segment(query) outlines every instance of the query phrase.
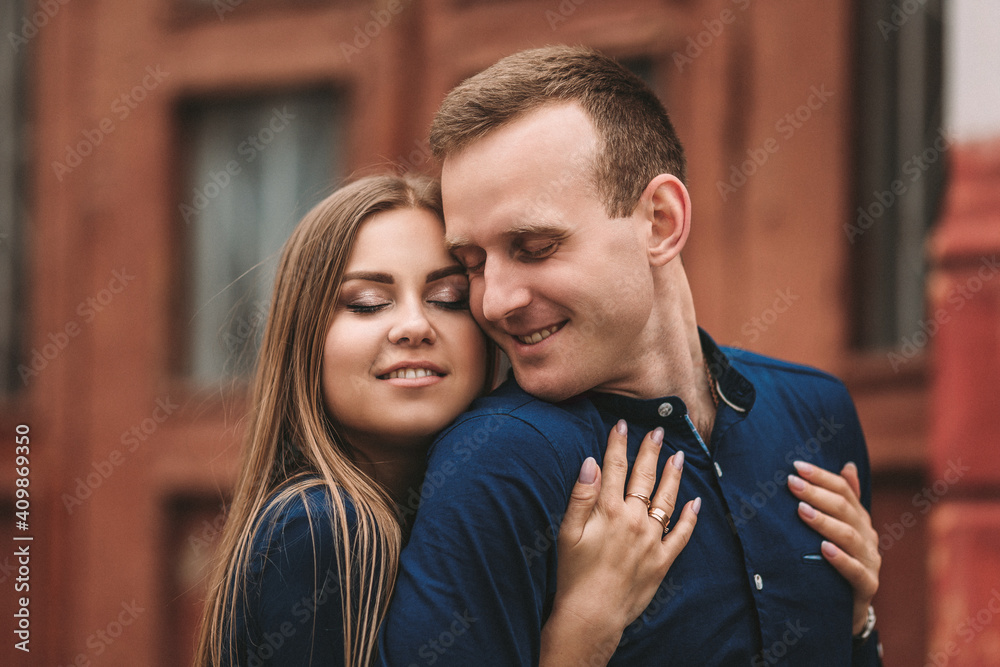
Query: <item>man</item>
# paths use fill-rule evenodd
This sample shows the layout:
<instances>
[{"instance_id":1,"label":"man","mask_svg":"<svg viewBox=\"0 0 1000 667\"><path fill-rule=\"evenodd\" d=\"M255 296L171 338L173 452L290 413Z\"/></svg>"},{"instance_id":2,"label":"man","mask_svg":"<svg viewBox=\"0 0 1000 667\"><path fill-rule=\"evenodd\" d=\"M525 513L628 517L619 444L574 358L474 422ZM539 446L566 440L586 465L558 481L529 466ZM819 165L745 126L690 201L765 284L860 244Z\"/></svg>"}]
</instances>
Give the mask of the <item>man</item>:
<instances>
[{"instance_id":1,"label":"man","mask_svg":"<svg viewBox=\"0 0 1000 667\"><path fill-rule=\"evenodd\" d=\"M630 456L634 457L643 433L660 425L666 432L660 464L676 450L687 455L677 506L699 495L703 499L698 525L645 613L625 630L610 665L878 665L870 601L877 587L880 561L869 516L870 482L865 442L851 401L841 382L819 371L717 346L696 322L691 294L680 255L690 232L691 204L684 182L684 154L662 105L639 79L606 57L585 49L551 47L512 55L454 89L441 106L431 131L432 149L443 162L442 180L447 241L470 275L470 306L477 321L510 357L516 379L480 401L436 440L381 646L385 665L529 665L538 661L541 627L550 609L556 580L555 539L563 509L585 456L601 459L605 435L620 417L630 424Z\"/></svg>"}]
</instances>

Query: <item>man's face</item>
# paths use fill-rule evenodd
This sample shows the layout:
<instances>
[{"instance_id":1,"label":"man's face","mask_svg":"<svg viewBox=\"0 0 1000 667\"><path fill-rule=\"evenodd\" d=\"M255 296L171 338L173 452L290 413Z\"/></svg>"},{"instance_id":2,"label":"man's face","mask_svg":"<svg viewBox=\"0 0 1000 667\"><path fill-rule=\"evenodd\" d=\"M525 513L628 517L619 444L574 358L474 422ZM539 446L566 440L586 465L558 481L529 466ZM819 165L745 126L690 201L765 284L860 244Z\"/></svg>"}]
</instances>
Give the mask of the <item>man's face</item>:
<instances>
[{"instance_id":1,"label":"man's face","mask_svg":"<svg viewBox=\"0 0 1000 667\"><path fill-rule=\"evenodd\" d=\"M518 382L529 393L554 402L591 389L628 389L630 381L642 373L643 343L653 304L653 282L646 250L648 228L639 216L610 220L594 186L591 165L601 146L595 129L586 112L575 103L545 106L494 132L444 162L442 177L447 239L470 274L470 307L476 320L510 357Z\"/></svg>"}]
</instances>

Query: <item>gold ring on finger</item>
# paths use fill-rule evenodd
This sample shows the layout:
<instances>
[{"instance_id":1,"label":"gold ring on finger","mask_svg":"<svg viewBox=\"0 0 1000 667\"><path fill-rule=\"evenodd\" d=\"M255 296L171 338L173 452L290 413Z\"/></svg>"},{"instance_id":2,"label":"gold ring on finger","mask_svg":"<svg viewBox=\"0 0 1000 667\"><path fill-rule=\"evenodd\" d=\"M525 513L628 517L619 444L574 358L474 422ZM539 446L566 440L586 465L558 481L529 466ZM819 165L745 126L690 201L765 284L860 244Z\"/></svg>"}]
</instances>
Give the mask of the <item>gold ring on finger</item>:
<instances>
[{"instance_id":1,"label":"gold ring on finger","mask_svg":"<svg viewBox=\"0 0 1000 667\"><path fill-rule=\"evenodd\" d=\"M626 498L631 497L635 497L644 502L648 511L651 505L651 501L650 498L644 495L637 493L627 493L625 496Z\"/></svg>"},{"instance_id":2,"label":"gold ring on finger","mask_svg":"<svg viewBox=\"0 0 1000 667\"><path fill-rule=\"evenodd\" d=\"M648 515L656 520L661 524L664 533L668 532L669 517L665 511L660 508L653 508L648 511Z\"/></svg>"}]
</instances>

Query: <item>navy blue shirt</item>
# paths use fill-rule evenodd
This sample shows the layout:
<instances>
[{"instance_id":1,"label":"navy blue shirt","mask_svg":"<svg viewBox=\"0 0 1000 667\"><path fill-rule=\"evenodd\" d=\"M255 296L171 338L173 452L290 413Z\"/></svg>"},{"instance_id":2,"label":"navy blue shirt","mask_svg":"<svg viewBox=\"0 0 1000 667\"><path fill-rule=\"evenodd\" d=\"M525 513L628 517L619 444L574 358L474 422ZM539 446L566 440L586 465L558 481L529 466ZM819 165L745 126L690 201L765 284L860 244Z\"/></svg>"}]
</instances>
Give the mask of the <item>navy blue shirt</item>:
<instances>
[{"instance_id":1,"label":"navy blue shirt","mask_svg":"<svg viewBox=\"0 0 1000 667\"><path fill-rule=\"evenodd\" d=\"M700 495L704 502L691 541L671 567L649 607L624 633L611 665L877 665L876 636L852 650L852 588L820 554L821 537L797 516L797 503L785 484L794 460L805 460L837 473L848 460L858 465L865 507L870 507L870 469L863 435L850 397L840 381L820 371L733 349L721 349L702 331L702 348L716 378L720 400L710 443L702 443L679 397L643 400L593 392L555 405L533 398L511 381L477 403L434 441L411 539L402 554L399 579L381 640L383 665L534 665L540 657L540 632L555 594L557 559L555 544L560 522L583 460L591 455L601 463L609 431L620 417L629 421L629 460L633 462L645 433L660 425L666 430L659 468L674 451L683 450L687 458L673 523L686 502Z\"/></svg>"},{"instance_id":2,"label":"navy blue shirt","mask_svg":"<svg viewBox=\"0 0 1000 667\"><path fill-rule=\"evenodd\" d=\"M236 605L236 616L231 619L234 629L235 643L225 651L223 664L255 667L286 665L344 665L343 605L338 557L344 537L333 526L330 498L325 486L307 488L303 496L297 496L278 510L271 504L255 535L247 580ZM353 503L343 494L345 502L349 534L356 529L356 517Z\"/></svg>"}]
</instances>

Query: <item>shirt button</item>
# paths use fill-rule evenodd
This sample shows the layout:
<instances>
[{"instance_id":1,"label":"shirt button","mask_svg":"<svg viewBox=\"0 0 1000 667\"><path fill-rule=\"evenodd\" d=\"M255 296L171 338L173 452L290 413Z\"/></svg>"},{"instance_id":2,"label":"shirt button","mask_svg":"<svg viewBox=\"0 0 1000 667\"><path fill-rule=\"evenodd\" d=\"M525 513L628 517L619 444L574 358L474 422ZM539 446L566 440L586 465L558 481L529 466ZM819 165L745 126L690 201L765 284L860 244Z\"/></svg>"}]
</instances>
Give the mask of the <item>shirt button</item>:
<instances>
[{"instance_id":1,"label":"shirt button","mask_svg":"<svg viewBox=\"0 0 1000 667\"><path fill-rule=\"evenodd\" d=\"M756 585L757 590L762 590L763 586L763 580L761 576L762 575L756 574L754 576L755 587Z\"/></svg>"},{"instance_id":2,"label":"shirt button","mask_svg":"<svg viewBox=\"0 0 1000 667\"><path fill-rule=\"evenodd\" d=\"M662 417L667 417L672 414L673 410L672 404L668 402L664 402L659 405L657 410L658 414Z\"/></svg>"}]
</instances>

